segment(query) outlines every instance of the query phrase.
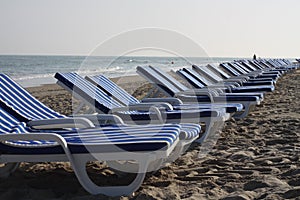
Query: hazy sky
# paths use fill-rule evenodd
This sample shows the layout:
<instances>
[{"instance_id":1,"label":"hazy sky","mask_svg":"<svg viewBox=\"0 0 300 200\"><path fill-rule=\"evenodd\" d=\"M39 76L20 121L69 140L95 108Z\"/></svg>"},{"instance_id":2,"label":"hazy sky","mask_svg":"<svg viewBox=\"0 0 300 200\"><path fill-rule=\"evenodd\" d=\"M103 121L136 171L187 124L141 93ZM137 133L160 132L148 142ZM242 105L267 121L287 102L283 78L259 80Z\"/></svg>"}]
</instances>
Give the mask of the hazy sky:
<instances>
[{"instance_id":1,"label":"hazy sky","mask_svg":"<svg viewBox=\"0 0 300 200\"><path fill-rule=\"evenodd\" d=\"M200 45L207 52L208 56L217 57L250 57L254 53L262 57L300 57L300 0L294 0L105 0L13 0L0 0L0 54L24 54L87 55L100 43L122 32L145 27L154 27L176 31L190 38ZM150 42L156 40L161 41L165 38L147 37ZM117 45L108 46L108 53L113 49L118 48Z\"/></svg>"}]
</instances>

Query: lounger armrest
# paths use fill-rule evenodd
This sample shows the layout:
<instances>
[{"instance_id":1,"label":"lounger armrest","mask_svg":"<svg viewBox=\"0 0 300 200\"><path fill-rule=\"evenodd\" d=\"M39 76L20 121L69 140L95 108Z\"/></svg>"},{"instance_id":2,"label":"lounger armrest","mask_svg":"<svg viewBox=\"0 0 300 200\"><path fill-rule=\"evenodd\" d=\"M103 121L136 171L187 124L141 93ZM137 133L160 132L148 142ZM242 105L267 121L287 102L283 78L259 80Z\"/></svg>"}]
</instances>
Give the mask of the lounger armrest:
<instances>
[{"instance_id":1,"label":"lounger armrest","mask_svg":"<svg viewBox=\"0 0 300 200\"><path fill-rule=\"evenodd\" d=\"M26 140L24 141L33 140L46 140L58 142L56 143L61 146L72 165L74 164L73 158L69 149L66 141L61 135L53 133L34 133L18 134L10 133L8 134L1 134L0 137L0 142L2 142L10 140Z\"/></svg>"},{"instance_id":2,"label":"lounger armrest","mask_svg":"<svg viewBox=\"0 0 300 200\"><path fill-rule=\"evenodd\" d=\"M123 120L118 116L117 115L109 114L82 114L78 115L72 115L72 117L82 117L86 118L95 124L100 124L98 123L104 121L104 124L108 124L107 122L109 122L109 124L120 124L124 124Z\"/></svg>"},{"instance_id":3,"label":"lounger armrest","mask_svg":"<svg viewBox=\"0 0 300 200\"><path fill-rule=\"evenodd\" d=\"M243 81L244 82L247 80L240 79L236 78L238 79L231 78L229 79L223 80L224 82L231 83L233 84L238 83L238 87L239 86L243 85Z\"/></svg>"},{"instance_id":4,"label":"lounger armrest","mask_svg":"<svg viewBox=\"0 0 300 200\"><path fill-rule=\"evenodd\" d=\"M181 99L182 94L184 96L205 96L209 98L210 102L214 102L214 98L212 97L216 96L216 94L212 94L212 92L207 90L188 90L190 91L185 91L177 93L176 96L177 97Z\"/></svg>"},{"instance_id":5,"label":"lounger armrest","mask_svg":"<svg viewBox=\"0 0 300 200\"><path fill-rule=\"evenodd\" d=\"M95 127L93 123L89 120L85 118L81 117L74 117L70 118L59 118L51 119L35 120L28 122L28 125L33 128L36 129L53 129L72 128L93 128Z\"/></svg>"},{"instance_id":6,"label":"lounger armrest","mask_svg":"<svg viewBox=\"0 0 300 200\"><path fill-rule=\"evenodd\" d=\"M148 111L152 109L153 108L162 109L162 107L159 108L157 105L149 104L144 104L140 103L142 104L134 104L122 107L119 107L111 109L110 113L118 112L123 111Z\"/></svg>"},{"instance_id":7,"label":"lounger armrest","mask_svg":"<svg viewBox=\"0 0 300 200\"><path fill-rule=\"evenodd\" d=\"M0 137L0 142L3 142L9 140L26 140L24 141L33 140L49 140L57 142L61 145L63 144L64 147L67 147L67 143L64 138L60 135L55 133L30 133L22 134L8 133L6 134L1 134Z\"/></svg>"},{"instance_id":8,"label":"lounger armrest","mask_svg":"<svg viewBox=\"0 0 300 200\"><path fill-rule=\"evenodd\" d=\"M210 88L212 89L208 88L204 88L200 89L194 89L183 91L177 94L192 95L203 96L207 96L211 98L215 97L213 96L218 96L221 91L218 89Z\"/></svg>"},{"instance_id":9,"label":"lounger armrest","mask_svg":"<svg viewBox=\"0 0 300 200\"><path fill-rule=\"evenodd\" d=\"M206 87L209 89L215 89L217 91L221 92L225 92L227 90L231 91L231 87L227 85L228 86L225 85L220 84L216 85L210 85Z\"/></svg>"},{"instance_id":10,"label":"lounger armrest","mask_svg":"<svg viewBox=\"0 0 300 200\"><path fill-rule=\"evenodd\" d=\"M232 77L228 79L225 80L232 81L240 81L244 82L250 79L249 77L239 76L234 76L236 77Z\"/></svg>"},{"instance_id":11,"label":"lounger armrest","mask_svg":"<svg viewBox=\"0 0 300 200\"><path fill-rule=\"evenodd\" d=\"M219 82L219 84L223 84L228 85L233 88L238 87L240 87L243 83L243 82L239 80L237 81L223 80L225 81Z\"/></svg>"},{"instance_id":12,"label":"lounger armrest","mask_svg":"<svg viewBox=\"0 0 300 200\"><path fill-rule=\"evenodd\" d=\"M145 102L135 104L131 104L128 106L147 106L145 107L150 106L148 107L154 106L160 108L160 107L165 109L166 110L173 110L173 106L171 104L161 101L159 102L147 102L143 103Z\"/></svg>"},{"instance_id":13,"label":"lounger armrest","mask_svg":"<svg viewBox=\"0 0 300 200\"><path fill-rule=\"evenodd\" d=\"M164 123L164 121L162 117L161 112L162 107L159 108L157 107L152 104L138 104L134 105L130 105L126 107L120 107L114 108L110 110L110 113L114 113L130 111L139 111L154 112L157 116L158 120L162 123Z\"/></svg>"},{"instance_id":14,"label":"lounger armrest","mask_svg":"<svg viewBox=\"0 0 300 200\"><path fill-rule=\"evenodd\" d=\"M145 101L145 103L152 102L165 102L171 104L172 106L177 105L183 104L183 103L180 99L171 97L167 98L146 98L140 101L144 103Z\"/></svg>"},{"instance_id":15,"label":"lounger armrest","mask_svg":"<svg viewBox=\"0 0 300 200\"><path fill-rule=\"evenodd\" d=\"M241 75L237 77L243 78L247 80L251 79L249 78L252 78L247 75Z\"/></svg>"}]
</instances>

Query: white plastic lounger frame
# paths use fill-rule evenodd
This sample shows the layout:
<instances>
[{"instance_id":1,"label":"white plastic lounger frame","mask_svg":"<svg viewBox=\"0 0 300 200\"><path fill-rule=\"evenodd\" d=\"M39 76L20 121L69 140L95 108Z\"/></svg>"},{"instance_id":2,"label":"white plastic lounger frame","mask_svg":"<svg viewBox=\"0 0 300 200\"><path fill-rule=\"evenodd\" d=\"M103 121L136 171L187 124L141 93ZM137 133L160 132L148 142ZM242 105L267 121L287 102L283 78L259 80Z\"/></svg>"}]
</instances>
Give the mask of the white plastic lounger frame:
<instances>
[{"instance_id":1,"label":"white plastic lounger frame","mask_svg":"<svg viewBox=\"0 0 300 200\"><path fill-rule=\"evenodd\" d=\"M0 141L3 142L9 140L49 140L57 142L63 149L65 153L64 155L60 154L38 155L6 155L4 154L0 155L0 163L32 162L70 162L76 175L78 180L81 184L89 193L94 194L104 194L110 196L115 196L128 195L132 193L139 188L143 181L146 173L150 164L156 160L160 158L165 158L169 156L174 148L176 144L175 144L170 148L168 150L159 152L137 153L132 153L126 152L122 153L118 152L91 154L73 154L69 151L67 143L63 137L57 134L49 133L38 134L34 133L28 133L26 134L8 134L0 135ZM107 186L103 187L99 186L92 182L88 175L86 171L86 163L89 161L93 161L98 160L95 158L101 158L102 161L129 160L134 160L139 163L139 167L136 178L134 179L132 183L126 186ZM11 167L12 170L7 170L9 174L16 166L14 164L10 164L7 169Z\"/></svg>"},{"instance_id":2,"label":"white plastic lounger frame","mask_svg":"<svg viewBox=\"0 0 300 200\"><path fill-rule=\"evenodd\" d=\"M141 184L145 176L146 171L158 169L163 160L168 158L178 143L180 135L180 125L150 126L144 128L132 127L122 127L118 128L110 127L106 127L99 129L84 129L75 131L61 130L49 130L45 131L33 130L27 127L25 123L18 120L1 107L0 112L1 116L0 127L0 140L1 146L0 163L4 163L4 167L0 169L1 177L8 176L17 166L17 162L49 162L66 161L70 162L79 181L84 188L92 194L103 194L113 196L128 195L135 191ZM134 161L138 166L137 170L132 172L137 174L134 180L128 186L97 186L89 177L86 171L86 162L95 160L112 162L121 160ZM131 151L127 151L117 146L119 144L132 149ZM72 145L80 145L78 150L74 149L74 153L71 152ZM148 147L137 145L137 144L148 144ZM58 151L52 151L58 147L62 148ZM159 146L152 146L160 142Z\"/></svg>"}]
</instances>

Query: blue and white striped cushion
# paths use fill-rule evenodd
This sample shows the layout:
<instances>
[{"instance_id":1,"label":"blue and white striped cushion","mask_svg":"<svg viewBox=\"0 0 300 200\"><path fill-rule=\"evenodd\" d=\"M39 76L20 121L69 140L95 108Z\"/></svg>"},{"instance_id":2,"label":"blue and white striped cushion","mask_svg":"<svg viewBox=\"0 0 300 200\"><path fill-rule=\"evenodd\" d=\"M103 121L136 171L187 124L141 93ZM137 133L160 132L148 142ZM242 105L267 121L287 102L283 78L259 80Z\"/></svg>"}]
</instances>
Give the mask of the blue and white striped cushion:
<instances>
[{"instance_id":1,"label":"blue and white striped cushion","mask_svg":"<svg viewBox=\"0 0 300 200\"><path fill-rule=\"evenodd\" d=\"M71 88L71 89L76 90L76 92L80 92L81 94L91 98L92 99L94 99L110 110L117 107L121 107L122 105L114 100L110 97L103 91L96 86L84 79L84 78L73 72L69 72L71 73L57 73L55 74L55 78L56 78L63 83Z\"/></svg>"},{"instance_id":2,"label":"blue and white striped cushion","mask_svg":"<svg viewBox=\"0 0 300 200\"><path fill-rule=\"evenodd\" d=\"M18 121L18 120L11 115L6 112L1 108L0 111L1 120L0 127L0 134L10 134L8 133L24 134L29 133L29 129L26 127L26 123ZM39 141L34 140L26 141L20 140L18 141L6 141L5 144L21 146L27 145L36 146L42 145L45 146L52 146L57 145L56 142L47 141L43 140L39 140Z\"/></svg>"},{"instance_id":3,"label":"blue and white striped cushion","mask_svg":"<svg viewBox=\"0 0 300 200\"><path fill-rule=\"evenodd\" d=\"M98 75L94 76L90 76L86 77L86 79L102 88L114 97L125 105L136 104L141 103L140 101L133 96L128 93L108 78L103 75ZM203 109L208 108L206 109L211 109L214 107L209 104L182 104L180 105L173 106L174 111L175 110L188 110ZM239 111L243 109L242 105L236 104L231 104L219 104L219 106L215 106L218 104L214 104L215 108L213 109L217 109L226 107L226 108L230 107L230 109L234 111L237 110Z\"/></svg>"},{"instance_id":4,"label":"blue and white striped cushion","mask_svg":"<svg viewBox=\"0 0 300 200\"><path fill-rule=\"evenodd\" d=\"M18 84L5 74L0 74L1 97L0 101L4 103L4 104L15 112L16 112L24 118L28 120L41 119L58 118L62 118L66 117L58 113L46 106L35 98Z\"/></svg>"},{"instance_id":5,"label":"blue and white striped cushion","mask_svg":"<svg viewBox=\"0 0 300 200\"><path fill-rule=\"evenodd\" d=\"M97 76L86 77L86 79L99 86L116 98L125 105L140 103L140 101L128 93L123 89L116 84L108 78L103 75L95 75Z\"/></svg>"},{"instance_id":6,"label":"blue and white striped cushion","mask_svg":"<svg viewBox=\"0 0 300 200\"><path fill-rule=\"evenodd\" d=\"M99 109L106 113L110 110L114 108L123 107L123 106L99 88L83 78L74 72L68 73L56 73L54 77L63 83L68 87L74 91L81 94L83 98L93 104ZM217 116L219 112L209 110L209 109L198 111L200 110L176 110L166 111L162 113L166 115L166 119L176 119L180 120L182 118L190 118L199 119L199 117L208 117ZM124 114L120 117L132 117L136 120L140 120L138 116L144 115L145 119L141 120L150 120L146 119L149 115L153 115L154 118L157 113L149 111L124 111L119 113ZM102 105L101 107L97 107L97 105Z\"/></svg>"},{"instance_id":7,"label":"blue and white striped cushion","mask_svg":"<svg viewBox=\"0 0 300 200\"><path fill-rule=\"evenodd\" d=\"M194 139L200 136L199 135L199 134L201 130L201 126L197 124L181 123L180 126L181 124L181 129L182 131L180 137L181 139L188 140Z\"/></svg>"},{"instance_id":8,"label":"blue and white striped cushion","mask_svg":"<svg viewBox=\"0 0 300 200\"><path fill-rule=\"evenodd\" d=\"M133 145L137 145L139 149L136 150L142 150L139 144L149 143L154 145L157 143L164 143L166 147L170 146L176 141L179 136L181 125L158 125L148 126L139 127L141 126L127 127L107 127L100 129L91 129L66 131L57 131L53 130L48 132L57 133L64 137L69 145ZM1 107L0 111L1 115L0 134L5 134L16 133L23 134L30 133L35 131L31 130L27 127L25 123L19 122L16 118L5 112ZM56 142L46 141L42 140L36 141L27 141L20 140L16 141L9 141L4 144L17 147L42 147L57 146Z\"/></svg>"},{"instance_id":9,"label":"blue and white striped cushion","mask_svg":"<svg viewBox=\"0 0 300 200\"><path fill-rule=\"evenodd\" d=\"M36 99L29 93L6 75L0 73L1 83L0 81L1 87L1 101L5 103L9 107L20 115L28 120L33 120L55 118L61 118L66 117L54 111L43 104ZM185 139L190 139L188 138L196 137L200 131L200 126L194 124L195 129L188 129L184 127L182 130L181 137L185 133ZM150 112L130 111L124 111L123 114L128 115L147 115L151 114ZM17 133L19 129L24 129L24 130L18 132L25 132L24 126L26 125L22 123L22 125L15 126L13 130ZM25 141L23 142L26 144L29 142ZM35 143L40 144L40 141Z\"/></svg>"}]
</instances>

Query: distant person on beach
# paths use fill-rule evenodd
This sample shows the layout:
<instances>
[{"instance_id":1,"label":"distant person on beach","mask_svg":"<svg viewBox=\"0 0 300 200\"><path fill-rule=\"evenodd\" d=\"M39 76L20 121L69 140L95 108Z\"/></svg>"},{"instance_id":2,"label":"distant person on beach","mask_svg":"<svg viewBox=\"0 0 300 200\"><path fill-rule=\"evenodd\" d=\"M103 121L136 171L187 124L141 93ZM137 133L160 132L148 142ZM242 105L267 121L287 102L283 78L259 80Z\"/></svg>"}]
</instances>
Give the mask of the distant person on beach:
<instances>
[{"instance_id":1,"label":"distant person on beach","mask_svg":"<svg viewBox=\"0 0 300 200\"><path fill-rule=\"evenodd\" d=\"M256 54L253 55L253 60L256 60Z\"/></svg>"}]
</instances>

